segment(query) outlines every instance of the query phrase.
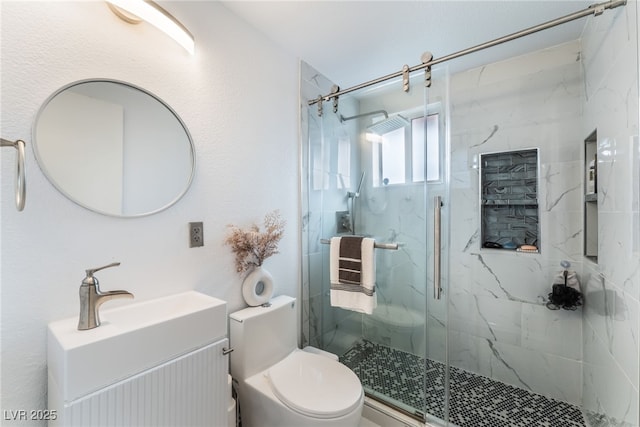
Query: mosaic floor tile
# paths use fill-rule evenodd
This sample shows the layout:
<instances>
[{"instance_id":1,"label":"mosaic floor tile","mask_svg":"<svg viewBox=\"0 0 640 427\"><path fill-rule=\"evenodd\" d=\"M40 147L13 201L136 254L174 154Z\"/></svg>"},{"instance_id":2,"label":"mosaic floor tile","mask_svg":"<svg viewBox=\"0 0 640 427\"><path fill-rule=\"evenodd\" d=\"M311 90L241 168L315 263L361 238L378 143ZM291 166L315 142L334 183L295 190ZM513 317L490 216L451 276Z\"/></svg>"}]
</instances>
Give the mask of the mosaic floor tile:
<instances>
[{"instance_id":1,"label":"mosaic floor tile","mask_svg":"<svg viewBox=\"0 0 640 427\"><path fill-rule=\"evenodd\" d=\"M450 375L451 404L449 411L449 421L460 427L586 427L580 408L567 403L552 399L451 366ZM445 366L441 363L364 340L355 345L341 357L341 361L358 375L366 391L373 394L382 394L420 413L424 410L437 418L444 419L443 404L445 393Z\"/></svg>"}]
</instances>

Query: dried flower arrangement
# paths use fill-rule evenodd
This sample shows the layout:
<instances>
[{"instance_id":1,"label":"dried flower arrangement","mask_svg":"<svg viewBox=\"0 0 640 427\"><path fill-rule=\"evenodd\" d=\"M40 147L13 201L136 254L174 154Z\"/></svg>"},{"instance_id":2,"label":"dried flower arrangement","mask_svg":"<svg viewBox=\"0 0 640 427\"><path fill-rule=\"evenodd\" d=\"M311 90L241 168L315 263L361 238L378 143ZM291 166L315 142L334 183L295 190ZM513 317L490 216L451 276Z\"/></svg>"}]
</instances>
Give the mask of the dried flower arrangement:
<instances>
[{"instance_id":1,"label":"dried flower arrangement","mask_svg":"<svg viewBox=\"0 0 640 427\"><path fill-rule=\"evenodd\" d=\"M225 240L225 244L231 246L232 250L235 254L235 263L237 272L242 273L254 267L262 265L265 259L275 254L279 253L278 248L278 244L283 235L284 229L286 222L282 219L278 210L265 214L264 223L265 232L261 232L259 226L254 223L249 229L242 229L234 225L228 225L230 231Z\"/></svg>"}]
</instances>

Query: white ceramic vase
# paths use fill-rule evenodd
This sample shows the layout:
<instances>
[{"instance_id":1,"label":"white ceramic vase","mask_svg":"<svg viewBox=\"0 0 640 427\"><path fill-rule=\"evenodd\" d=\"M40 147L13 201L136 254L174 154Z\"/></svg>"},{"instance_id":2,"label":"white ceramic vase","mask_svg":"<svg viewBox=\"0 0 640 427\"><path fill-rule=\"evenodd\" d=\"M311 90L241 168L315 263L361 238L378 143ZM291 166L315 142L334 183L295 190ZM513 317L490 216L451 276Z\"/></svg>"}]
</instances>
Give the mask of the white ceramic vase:
<instances>
[{"instance_id":1,"label":"white ceramic vase","mask_svg":"<svg viewBox=\"0 0 640 427\"><path fill-rule=\"evenodd\" d=\"M242 294L245 301L249 306L258 306L268 302L271 298L273 294L273 278L269 272L261 266L257 266L247 275L242 284Z\"/></svg>"}]
</instances>

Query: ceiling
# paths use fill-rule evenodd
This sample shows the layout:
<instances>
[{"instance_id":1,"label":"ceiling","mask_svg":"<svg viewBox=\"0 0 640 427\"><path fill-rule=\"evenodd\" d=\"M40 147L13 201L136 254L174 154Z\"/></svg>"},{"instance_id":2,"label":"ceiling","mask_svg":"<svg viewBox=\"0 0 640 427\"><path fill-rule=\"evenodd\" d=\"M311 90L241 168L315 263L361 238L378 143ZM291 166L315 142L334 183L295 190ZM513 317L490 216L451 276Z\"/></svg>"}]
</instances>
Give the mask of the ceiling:
<instances>
[{"instance_id":1,"label":"ceiling","mask_svg":"<svg viewBox=\"0 0 640 427\"><path fill-rule=\"evenodd\" d=\"M429 51L437 58L462 50L583 9L594 3L582 0L562 0L552 1L536 0L466 1L450 0L378 1L312 1L308 0L286 1L232 1L222 1L226 7L263 33L273 41L309 64L344 89L369 80L401 70L404 63L410 66L419 65L422 52ZM448 62L452 73L580 38L587 18L578 20Z\"/></svg>"}]
</instances>

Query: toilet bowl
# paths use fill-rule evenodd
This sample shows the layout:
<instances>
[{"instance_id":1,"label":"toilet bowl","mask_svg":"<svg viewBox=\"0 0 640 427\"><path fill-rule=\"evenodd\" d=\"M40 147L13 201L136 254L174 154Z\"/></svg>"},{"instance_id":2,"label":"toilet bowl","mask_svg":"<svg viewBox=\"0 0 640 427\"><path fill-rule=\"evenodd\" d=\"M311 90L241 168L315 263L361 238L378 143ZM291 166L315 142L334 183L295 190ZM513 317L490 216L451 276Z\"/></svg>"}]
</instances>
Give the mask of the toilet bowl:
<instances>
[{"instance_id":1,"label":"toilet bowl","mask_svg":"<svg viewBox=\"0 0 640 427\"><path fill-rule=\"evenodd\" d=\"M306 427L357 427L360 421L364 399L364 393L359 379L351 370L327 353L312 349L301 350L297 348L295 298L282 296L272 299L270 307L253 307L230 314L230 341L234 350L231 354L231 374L238 383L240 413L243 427Z\"/></svg>"},{"instance_id":2,"label":"toilet bowl","mask_svg":"<svg viewBox=\"0 0 640 427\"><path fill-rule=\"evenodd\" d=\"M364 398L364 394L359 380L352 371L342 364L326 357L301 350L295 350L290 355L272 367L247 379L242 409L244 409L248 399L249 407L247 411L242 413L243 426L256 426L357 426L360 420Z\"/></svg>"}]
</instances>

